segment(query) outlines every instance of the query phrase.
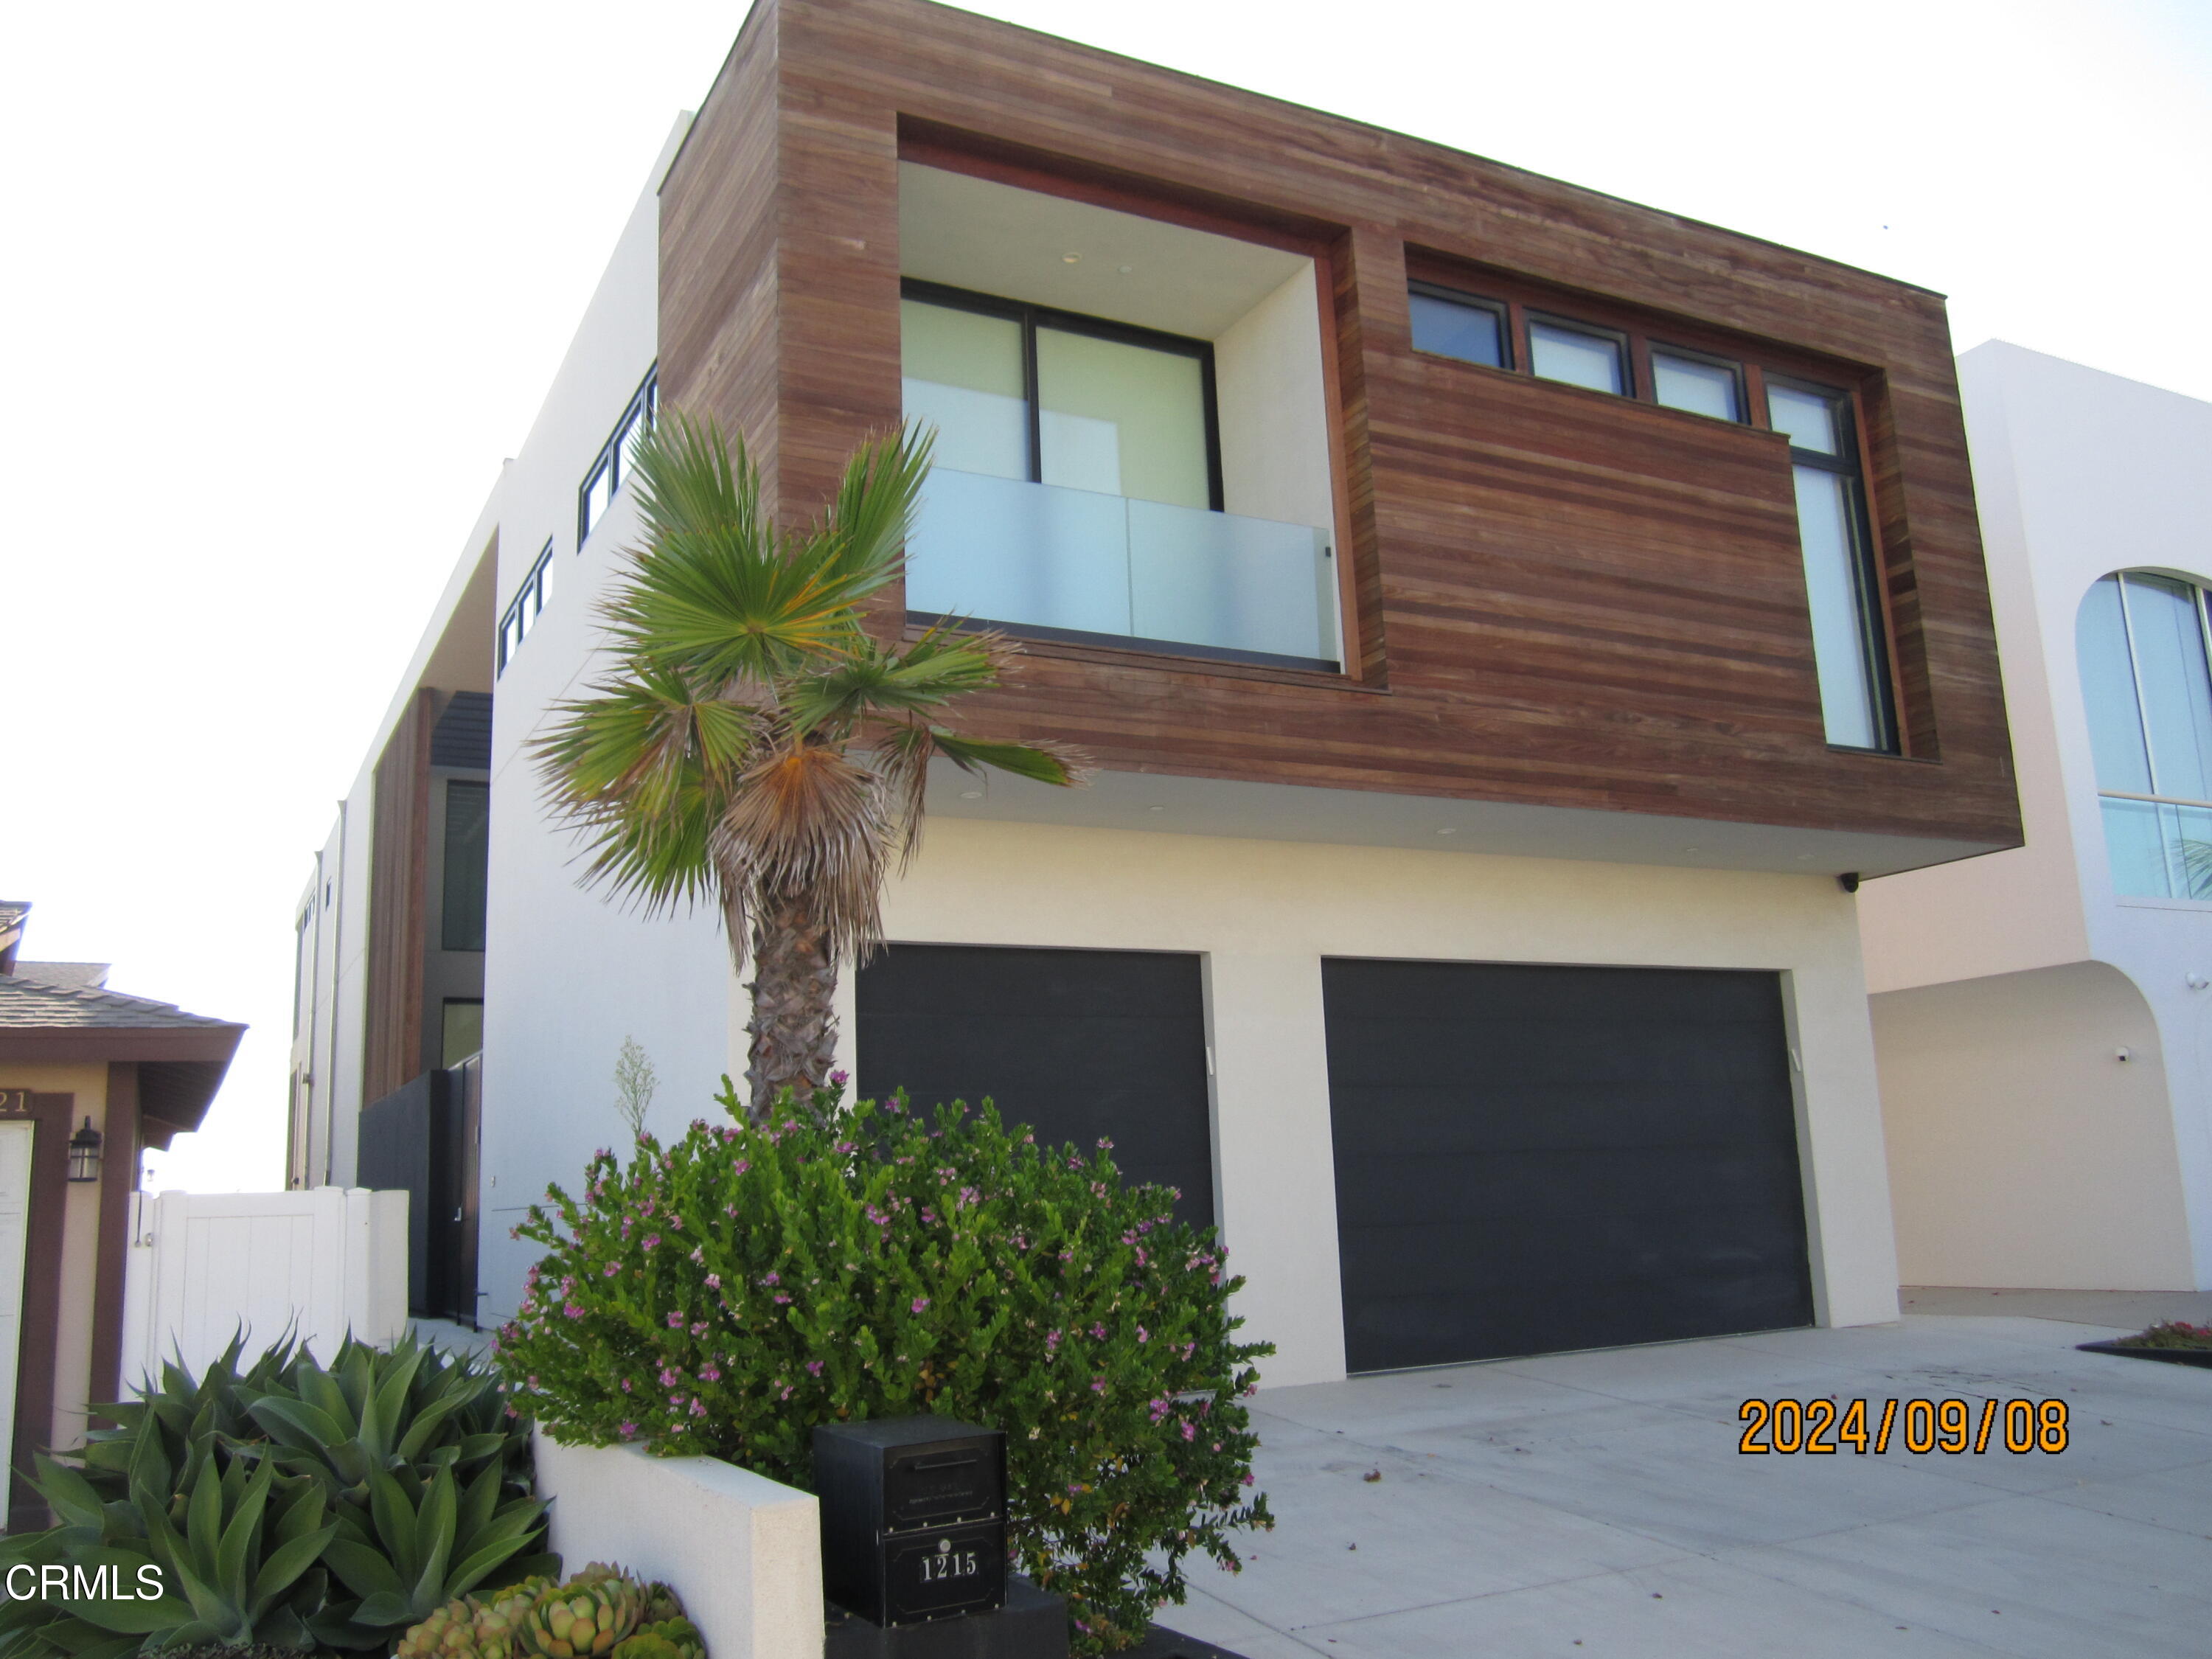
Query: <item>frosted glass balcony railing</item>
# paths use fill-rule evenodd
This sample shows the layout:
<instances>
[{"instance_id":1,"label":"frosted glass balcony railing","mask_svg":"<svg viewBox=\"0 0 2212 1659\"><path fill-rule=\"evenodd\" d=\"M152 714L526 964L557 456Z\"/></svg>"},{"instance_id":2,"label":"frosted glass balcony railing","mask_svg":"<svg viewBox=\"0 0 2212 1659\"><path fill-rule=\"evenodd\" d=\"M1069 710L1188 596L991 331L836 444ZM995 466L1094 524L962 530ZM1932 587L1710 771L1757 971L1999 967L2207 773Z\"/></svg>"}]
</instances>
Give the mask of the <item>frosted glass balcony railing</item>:
<instances>
[{"instance_id":1,"label":"frosted glass balcony railing","mask_svg":"<svg viewBox=\"0 0 2212 1659\"><path fill-rule=\"evenodd\" d=\"M1334 668L1339 660L1333 537L1314 528L939 467L931 472L908 552L907 591L908 610L1008 624L1293 659L1302 665Z\"/></svg>"}]
</instances>

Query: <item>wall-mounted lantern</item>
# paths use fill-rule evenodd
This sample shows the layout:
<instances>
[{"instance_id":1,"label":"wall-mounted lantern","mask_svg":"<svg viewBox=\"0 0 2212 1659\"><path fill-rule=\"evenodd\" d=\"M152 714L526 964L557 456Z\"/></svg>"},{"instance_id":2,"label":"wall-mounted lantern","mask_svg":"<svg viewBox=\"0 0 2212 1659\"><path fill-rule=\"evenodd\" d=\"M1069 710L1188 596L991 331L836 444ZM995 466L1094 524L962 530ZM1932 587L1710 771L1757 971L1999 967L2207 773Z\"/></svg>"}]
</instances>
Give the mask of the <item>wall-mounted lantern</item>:
<instances>
[{"instance_id":1,"label":"wall-mounted lantern","mask_svg":"<svg viewBox=\"0 0 2212 1659\"><path fill-rule=\"evenodd\" d=\"M82 1127L70 1139L68 1180L72 1182L90 1182L99 1180L101 1158L102 1135L93 1127L88 1115Z\"/></svg>"}]
</instances>

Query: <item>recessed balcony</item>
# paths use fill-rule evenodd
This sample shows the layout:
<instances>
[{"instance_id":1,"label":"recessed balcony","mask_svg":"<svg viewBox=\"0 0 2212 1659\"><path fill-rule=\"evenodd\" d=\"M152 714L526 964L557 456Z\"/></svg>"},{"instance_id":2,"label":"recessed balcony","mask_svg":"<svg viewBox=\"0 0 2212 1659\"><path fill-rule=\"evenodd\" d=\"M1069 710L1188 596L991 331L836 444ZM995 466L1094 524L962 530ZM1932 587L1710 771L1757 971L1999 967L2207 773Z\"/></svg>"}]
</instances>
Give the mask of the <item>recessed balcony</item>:
<instances>
[{"instance_id":1,"label":"recessed balcony","mask_svg":"<svg viewBox=\"0 0 2212 1659\"><path fill-rule=\"evenodd\" d=\"M1022 635L1326 672L1344 661L1334 477L1329 451L1316 274L1312 258L1279 248L910 162L901 167L903 410L937 432L936 468L908 553L908 609L919 616L965 617Z\"/></svg>"}]
</instances>

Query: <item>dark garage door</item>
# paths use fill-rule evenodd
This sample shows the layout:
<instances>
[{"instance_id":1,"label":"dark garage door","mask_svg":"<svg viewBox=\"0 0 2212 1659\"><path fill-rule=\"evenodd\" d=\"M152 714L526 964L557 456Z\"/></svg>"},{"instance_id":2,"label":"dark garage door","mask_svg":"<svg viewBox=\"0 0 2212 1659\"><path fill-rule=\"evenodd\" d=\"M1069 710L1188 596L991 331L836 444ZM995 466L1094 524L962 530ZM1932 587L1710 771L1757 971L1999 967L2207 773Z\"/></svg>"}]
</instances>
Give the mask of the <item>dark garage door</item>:
<instances>
[{"instance_id":1,"label":"dark garage door","mask_svg":"<svg viewBox=\"0 0 2212 1659\"><path fill-rule=\"evenodd\" d=\"M1771 973L1335 960L1322 964L1348 1368L1358 1371L1799 1326L1813 1316L1780 981Z\"/></svg>"},{"instance_id":2,"label":"dark garage door","mask_svg":"<svg viewBox=\"0 0 2212 1659\"><path fill-rule=\"evenodd\" d=\"M880 1097L903 1085L916 1103L993 1099L1006 1121L1030 1123L1042 1144L1073 1143L1087 1153L1107 1137L1125 1178L1180 1188L1179 1218L1204 1227L1213 1223L1211 1135L1200 958L1185 954L890 945L858 975L857 1085L863 1097Z\"/></svg>"}]
</instances>

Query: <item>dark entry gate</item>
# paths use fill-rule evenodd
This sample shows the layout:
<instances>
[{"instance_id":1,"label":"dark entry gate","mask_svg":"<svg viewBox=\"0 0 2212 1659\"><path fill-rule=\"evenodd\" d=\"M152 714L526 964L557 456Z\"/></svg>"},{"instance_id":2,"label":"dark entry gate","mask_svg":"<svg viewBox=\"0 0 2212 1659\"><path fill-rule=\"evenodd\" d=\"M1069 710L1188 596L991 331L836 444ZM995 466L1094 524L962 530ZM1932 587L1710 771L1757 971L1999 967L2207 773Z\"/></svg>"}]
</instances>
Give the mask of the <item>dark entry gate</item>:
<instances>
[{"instance_id":1,"label":"dark entry gate","mask_svg":"<svg viewBox=\"0 0 2212 1659\"><path fill-rule=\"evenodd\" d=\"M1202 1226L1213 1223L1213 1175L1200 958L1179 953L890 945L859 973L857 985L857 1086L864 1097L883 1097L902 1086L917 1104L993 1099L1006 1121L1030 1123L1042 1144L1073 1143L1088 1153L1102 1137L1113 1139L1115 1160L1127 1179L1170 1185L1182 1191L1177 1216Z\"/></svg>"},{"instance_id":2,"label":"dark entry gate","mask_svg":"<svg viewBox=\"0 0 2212 1659\"><path fill-rule=\"evenodd\" d=\"M1814 1314L1779 976L1771 973L1328 959L1322 968L1348 1369L1362 1371L1805 1325Z\"/></svg>"}]
</instances>

